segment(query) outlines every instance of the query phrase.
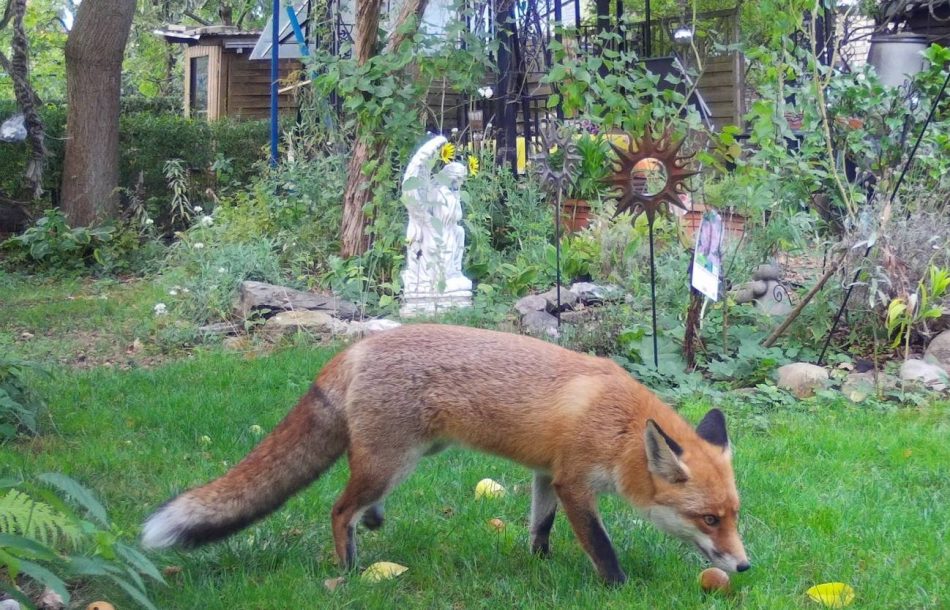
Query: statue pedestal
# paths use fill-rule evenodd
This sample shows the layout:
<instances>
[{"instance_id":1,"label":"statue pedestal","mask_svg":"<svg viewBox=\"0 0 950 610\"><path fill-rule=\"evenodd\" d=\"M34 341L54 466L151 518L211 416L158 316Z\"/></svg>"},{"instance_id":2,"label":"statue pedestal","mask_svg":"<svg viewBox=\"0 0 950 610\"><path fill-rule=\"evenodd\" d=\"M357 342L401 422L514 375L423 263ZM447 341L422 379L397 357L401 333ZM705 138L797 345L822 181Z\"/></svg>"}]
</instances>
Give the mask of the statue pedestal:
<instances>
[{"instance_id":1,"label":"statue pedestal","mask_svg":"<svg viewBox=\"0 0 950 610\"><path fill-rule=\"evenodd\" d=\"M472 294L470 290L424 294L404 294L402 298L403 305L400 309L400 315L404 317L413 317L419 315L430 315L439 313L452 308L470 307L472 303Z\"/></svg>"},{"instance_id":2,"label":"statue pedestal","mask_svg":"<svg viewBox=\"0 0 950 610\"><path fill-rule=\"evenodd\" d=\"M463 276L457 276L449 279L441 292L436 287L429 285L424 285L407 270L401 273L405 288L402 297L403 305L400 310L400 314L404 317L412 317L416 315L432 315L453 308L468 307L472 305L472 281Z\"/></svg>"}]
</instances>

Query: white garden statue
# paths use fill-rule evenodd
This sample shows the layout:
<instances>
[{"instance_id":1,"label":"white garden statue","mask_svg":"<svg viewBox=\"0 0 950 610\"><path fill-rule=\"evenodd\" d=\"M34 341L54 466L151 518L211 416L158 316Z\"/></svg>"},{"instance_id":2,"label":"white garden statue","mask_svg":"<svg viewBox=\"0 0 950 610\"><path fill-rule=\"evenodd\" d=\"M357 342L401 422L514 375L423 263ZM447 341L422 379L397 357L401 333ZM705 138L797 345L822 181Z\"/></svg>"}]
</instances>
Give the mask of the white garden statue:
<instances>
[{"instance_id":1,"label":"white garden statue","mask_svg":"<svg viewBox=\"0 0 950 610\"><path fill-rule=\"evenodd\" d=\"M467 174L465 165L452 161L433 176L433 169L447 140L439 135L426 142L414 155L408 165L403 180L403 201L408 211L406 268L401 275L403 287L403 305L401 312L405 317L420 313L434 313L447 307L463 307L471 305L472 281L462 274L465 234L461 226L462 212L459 190Z\"/></svg>"}]
</instances>

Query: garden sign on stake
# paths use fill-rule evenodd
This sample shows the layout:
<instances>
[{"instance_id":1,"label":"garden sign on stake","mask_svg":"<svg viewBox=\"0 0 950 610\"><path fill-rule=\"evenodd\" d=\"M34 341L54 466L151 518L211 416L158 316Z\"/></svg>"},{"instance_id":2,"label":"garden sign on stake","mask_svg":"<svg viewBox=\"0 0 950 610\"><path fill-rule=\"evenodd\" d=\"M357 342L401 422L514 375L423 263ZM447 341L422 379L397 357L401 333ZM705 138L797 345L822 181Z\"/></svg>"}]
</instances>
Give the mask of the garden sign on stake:
<instances>
[{"instance_id":1,"label":"garden sign on stake","mask_svg":"<svg viewBox=\"0 0 950 610\"><path fill-rule=\"evenodd\" d=\"M655 139L653 129L648 126L640 139L628 135L629 145L625 148L609 142L617 156L613 173L603 180L612 186L617 199L616 216L626 211L632 212L632 222L642 213L646 213L649 232L653 349L654 366L658 369L658 347L655 278L654 233L653 229L656 213L667 203L686 209L679 196L689 191L683 181L699 172L690 170L687 165L692 155L680 156L679 151L686 138L674 142L671 126L664 127L661 137Z\"/></svg>"}]
</instances>

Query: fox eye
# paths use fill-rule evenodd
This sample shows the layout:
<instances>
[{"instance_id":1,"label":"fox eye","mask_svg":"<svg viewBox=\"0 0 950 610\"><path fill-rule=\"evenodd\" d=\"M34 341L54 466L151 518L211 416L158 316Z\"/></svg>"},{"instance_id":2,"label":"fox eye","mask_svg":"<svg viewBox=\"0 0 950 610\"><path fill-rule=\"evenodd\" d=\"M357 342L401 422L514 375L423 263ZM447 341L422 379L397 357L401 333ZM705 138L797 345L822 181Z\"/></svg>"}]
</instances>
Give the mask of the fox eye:
<instances>
[{"instance_id":1,"label":"fox eye","mask_svg":"<svg viewBox=\"0 0 950 610\"><path fill-rule=\"evenodd\" d=\"M709 526L714 527L718 525L720 520L719 516L709 514L702 517L705 524Z\"/></svg>"}]
</instances>

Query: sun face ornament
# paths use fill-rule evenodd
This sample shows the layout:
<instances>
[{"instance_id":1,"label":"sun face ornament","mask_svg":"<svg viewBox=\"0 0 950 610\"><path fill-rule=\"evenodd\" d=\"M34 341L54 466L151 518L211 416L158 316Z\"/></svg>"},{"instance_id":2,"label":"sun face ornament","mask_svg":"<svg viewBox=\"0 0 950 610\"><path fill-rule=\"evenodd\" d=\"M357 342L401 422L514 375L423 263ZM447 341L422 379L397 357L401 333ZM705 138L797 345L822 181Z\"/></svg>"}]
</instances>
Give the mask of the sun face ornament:
<instances>
[{"instance_id":1,"label":"sun face ornament","mask_svg":"<svg viewBox=\"0 0 950 610\"><path fill-rule=\"evenodd\" d=\"M603 180L611 186L617 201L615 216L627 211L632 212L634 220L640 213L646 212L649 223L653 223L657 210L666 202L687 210L679 197L690 190L684 180L698 173L687 167L693 155L679 155L680 150L686 138L674 142L671 127L665 127L660 138L654 138L652 129L648 128L640 138L630 137L628 147L621 147L611 141L610 145L617 157L613 163L614 172Z\"/></svg>"},{"instance_id":2,"label":"sun face ornament","mask_svg":"<svg viewBox=\"0 0 950 610\"><path fill-rule=\"evenodd\" d=\"M546 192L555 197L568 191L571 185L575 182L580 164L581 158L569 128L550 125L540 130L541 146L539 151L530 156L533 172Z\"/></svg>"}]
</instances>

